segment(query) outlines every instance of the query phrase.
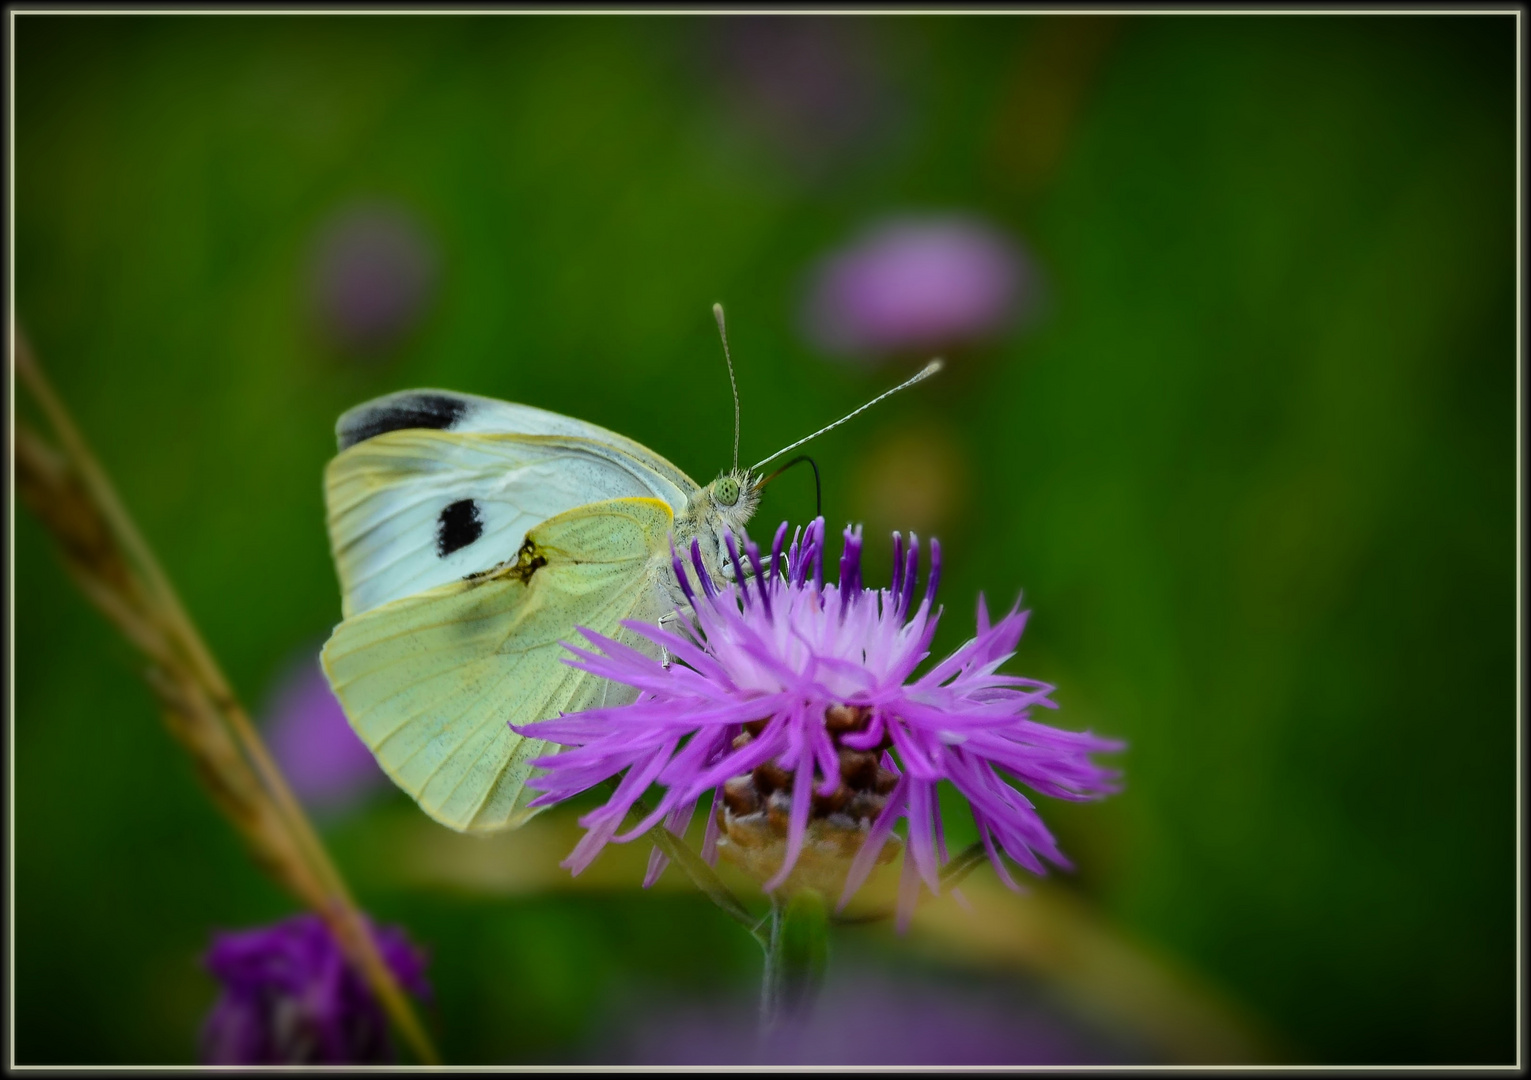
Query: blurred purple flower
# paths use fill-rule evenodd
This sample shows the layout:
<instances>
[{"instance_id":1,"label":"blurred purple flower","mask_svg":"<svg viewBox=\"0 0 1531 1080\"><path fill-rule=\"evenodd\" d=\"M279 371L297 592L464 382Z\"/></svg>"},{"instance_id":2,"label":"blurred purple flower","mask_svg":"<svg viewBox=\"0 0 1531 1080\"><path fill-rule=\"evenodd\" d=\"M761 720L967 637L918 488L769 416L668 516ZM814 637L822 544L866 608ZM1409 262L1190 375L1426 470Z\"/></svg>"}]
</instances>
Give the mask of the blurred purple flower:
<instances>
[{"instance_id":1,"label":"blurred purple flower","mask_svg":"<svg viewBox=\"0 0 1531 1080\"><path fill-rule=\"evenodd\" d=\"M421 225L403 209L380 203L359 203L337 213L322 227L315 248L312 272L313 301L323 330L341 347L357 353L378 353L394 345L418 323L433 296L438 262L435 250Z\"/></svg>"},{"instance_id":2,"label":"blurred purple flower","mask_svg":"<svg viewBox=\"0 0 1531 1080\"><path fill-rule=\"evenodd\" d=\"M268 927L215 934L203 963L224 987L202 1030L202 1061L212 1065L338 1064L378 1064L395 1059L384 1013L364 981L350 968L327 926L318 916L305 913ZM427 959L398 927L378 927L373 930L381 957L404 989L422 999L432 993L424 975Z\"/></svg>"},{"instance_id":3,"label":"blurred purple flower","mask_svg":"<svg viewBox=\"0 0 1531 1080\"><path fill-rule=\"evenodd\" d=\"M717 587L703 567L698 543L690 551L703 594L697 597L679 555L672 565L692 612L680 612L681 634L633 620L622 625L668 651L668 664L590 630L580 630L603 654L569 646L572 666L640 690L634 704L579 712L516 729L573 748L534 763L548 771L529 782L543 791L532 807L566 799L626 770L611 799L579 820L588 830L564 864L577 874L609 843L631 841L661 822L680 834L704 794L712 803L702 854L714 858L720 828L768 893L807 884L824 891L837 887L843 907L881 859L899 817L908 823L899 906L900 925L906 926L922 883L938 893L940 864L947 858L936 788L948 779L968 801L980 835L1000 879L1015 888L1000 851L1036 874L1046 873L1042 860L1069 866L1035 809L1008 778L1049 796L1073 800L1097 799L1117 789L1117 773L1091 762L1090 754L1122 749L1120 742L1046 726L1028 718L1032 706L1055 708L1047 683L996 672L1012 655L1027 618L1018 605L993 625L980 596L977 635L917 678L941 614L932 607L940 567L939 544L931 543L931 566L923 598L915 607L918 539L893 536L893 578L887 590L862 587L860 531L845 530L838 586L823 583L824 526L818 517L782 556L787 524L779 528L765 569L757 546L746 541L743 563L732 536L725 537L737 582ZM654 811L624 833L617 832L637 798L655 782L666 789ZM649 882L665 864L656 847Z\"/></svg>"},{"instance_id":4,"label":"blurred purple flower","mask_svg":"<svg viewBox=\"0 0 1531 1080\"><path fill-rule=\"evenodd\" d=\"M927 978L853 962L834 966L814 1012L801 1022L785 1026L761 1040L757 1007L719 1002L648 1008L598 1049L597 1057L636 1065L914 1065L918 1066L1115 1064L1141 1061L1146 1049L1133 1046L1128 1039L1098 1030L1015 984L964 972L959 979Z\"/></svg>"},{"instance_id":5,"label":"blurred purple flower","mask_svg":"<svg viewBox=\"0 0 1531 1080\"><path fill-rule=\"evenodd\" d=\"M316 650L306 651L301 661L293 664L279 681L270 702L264 728L270 751L299 799L315 812L336 814L355 805L371 792L387 787L387 779L368 748L353 731L320 666Z\"/></svg>"},{"instance_id":6,"label":"blurred purple flower","mask_svg":"<svg viewBox=\"0 0 1531 1080\"><path fill-rule=\"evenodd\" d=\"M800 167L815 168L897 126L892 121L897 103L878 64L871 40L855 20L773 15L716 19L707 45L726 93L745 122L763 135Z\"/></svg>"},{"instance_id":7,"label":"blurred purple flower","mask_svg":"<svg viewBox=\"0 0 1531 1080\"><path fill-rule=\"evenodd\" d=\"M825 258L812 273L803 315L804 331L814 345L830 354L873 359L891 354L933 351L975 343L995 336L1028 314L1035 301L1035 271L1018 245L993 226L966 216L889 219L868 229L848 245Z\"/></svg>"}]
</instances>

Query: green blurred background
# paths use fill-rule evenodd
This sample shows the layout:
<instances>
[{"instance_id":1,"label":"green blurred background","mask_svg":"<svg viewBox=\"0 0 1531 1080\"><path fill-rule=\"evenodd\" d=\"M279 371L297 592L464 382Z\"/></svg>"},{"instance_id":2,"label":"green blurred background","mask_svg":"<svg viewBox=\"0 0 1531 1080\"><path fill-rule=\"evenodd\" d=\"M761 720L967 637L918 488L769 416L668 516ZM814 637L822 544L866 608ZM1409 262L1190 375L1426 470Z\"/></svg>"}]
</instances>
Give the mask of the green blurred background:
<instances>
[{"instance_id":1,"label":"green blurred background","mask_svg":"<svg viewBox=\"0 0 1531 1080\"><path fill-rule=\"evenodd\" d=\"M954 356L948 373L816 443L828 519L939 532L946 551L944 650L968 635L976 592L1006 604L1023 588L1033 617L1013 668L1058 684L1059 724L1128 738L1126 793L1101 804L1042 807L1080 868L1066 886L1131 937L1177 958L1267 1025L1289 1059L1334 1062L1508 1062L1515 1055L1515 99L1514 17L818 19L794 33L849 72L852 106L802 105L728 58L758 27L723 19L567 17L21 17L15 21L15 307L24 328L242 695L259 708L279 670L340 617L319 488L337 414L371 395L417 385L450 387L564 411L636 437L703 481L727 463L731 416L709 305L726 304L743 403L743 457L753 461L868 398L920 359L849 365L819 352L798 327L804 275L816 260L889 212L956 211L980 216L1026 245L1045 288L1037 315L1017 331ZM252 866L163 729L134 657L71 587L34 519L18 510L15 534L15 1052L25 1062L189 1062L214 986L196 964L210 931L282 918L291 903ZM721 914L683 893L504 898L386 886L368 830L413 808L391 795L326 828L366 907L432 947L439 1039L451 1061L577 1061L610 1043L638 999L751 993L759 954ZM434 259L435 284L412 324L379 352L347 348L325 329L311 298L315 244L338 213L381 201L411 216ZM809 517L812 487L794 474L772 487L759 521ZM891 964L919 947L884 934L862 946Z\"/></svg>"}]
</instances>

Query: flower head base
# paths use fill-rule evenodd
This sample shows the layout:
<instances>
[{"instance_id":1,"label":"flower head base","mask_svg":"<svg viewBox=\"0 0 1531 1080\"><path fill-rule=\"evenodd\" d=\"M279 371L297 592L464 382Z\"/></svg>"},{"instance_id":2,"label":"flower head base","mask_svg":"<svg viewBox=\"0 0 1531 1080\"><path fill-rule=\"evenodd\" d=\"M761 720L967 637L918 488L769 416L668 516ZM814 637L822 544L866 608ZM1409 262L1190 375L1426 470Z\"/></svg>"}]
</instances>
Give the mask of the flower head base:
<instances>
[{"instance_id":1,"label":"flower head base","mask_svg":"<svg viewBox=\"0 0 1531 1080\"><path fill-rule=\"evenodd\" d=\"M851 749L838 737L865 731L869 727L870 709L834 704L825 710L824 725L836 742L840 785L828 795L813 792L804 840L796 862L780 887L787 894L808 886L830 895L843 890L849 868L898 784L898 774L882 765L879 752ZM791 831L792 777L772 760L725 782L715 814L719 853L761 881L774 880L784 864ZM898 838L888 834L875 854L875 863L886 863L895 856ZM736 748L747 746L766 726L758 720L745 725L745 731L733 740Z\"/></svg>"},{"instance_id":2,"label":"flower head base","mask_svg":"<svg viewBox=\"0 0 1531 1080\"><path fill-rule=\"evenodd\" d=\"M824 526L820 517L783 549L788 526L778 529L767 563L754 544L727 542L736 582L717 588L703 566L698 545L690 552L700 596L681 557L673 558L676 577L691 609L681 634L636 621L623 625L665 650L677 662L665 663L610 638L581 629L601 653L569 646L576 667L640 690L635 702L537 722L535 734L573 748L536 762L548 771L530 782L544 792L532 805L555 803L626 770L611 800L580 820L588 831L564 865L579 873L607 842L633 840L662 820L673 832L682 832L702 795L713 796L702 854L712 860L720 848L757 873L767 892L834 883L844 905L877 863L892 859L895 822L908 820L899 917L906 922L922 881L935 892L946 853L935 786L949 779L966 798L997 873L1014 887L999 853L1041 875L1043 860L1068 865L1031 803L998 770L1044 794L1071 799L1096 798L1115 790L1117 774L1091 762L1090 753L1121 749L1121 743L1041 725L1028 718L1032 706L1054 708L1047 683L997 672L1020 638L1026 615L1015 608L993 625L980 598L977 636L916 679L940 616L932 607L940 568L939 545L933 542L924 596L915 605L919 544L894 535L894 573L888 588L862 586L860 530L846 529L838 585L823 582ZM621 822L644 790L657 782L666 792L648 818L619 834ZM650 864L650 882L665 865L657 851Z\"/></svg>"},{"instance_id":3,"label":"flower head base","mask_svg":"<svg viewBox=\"0 0 1531 1080\"><path fill-rule=\"evenodd\" d=\"M327 926L316 915L302 914L269 927L215 935L204 963L223 984L223 992L206 1021L202 1036L204 1062L217 1065L310 1064L378 1064L394 1060L385 1016L363 980L350 968ZM381 927L374 934L383 960L406 990L421 998L431 993L424 976L426 960L398 928Z\"/></svg>"}]
</instances>

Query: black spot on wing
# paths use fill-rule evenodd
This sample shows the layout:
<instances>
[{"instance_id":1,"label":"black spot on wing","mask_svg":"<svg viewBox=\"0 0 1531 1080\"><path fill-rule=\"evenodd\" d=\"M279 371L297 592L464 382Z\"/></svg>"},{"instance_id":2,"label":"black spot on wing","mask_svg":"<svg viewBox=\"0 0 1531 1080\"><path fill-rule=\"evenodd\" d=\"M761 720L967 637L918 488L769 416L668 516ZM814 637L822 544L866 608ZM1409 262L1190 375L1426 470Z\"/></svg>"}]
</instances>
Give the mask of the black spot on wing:
<instances>
[{"instance_id":1,"label":"black spot on wing","mask_svg":"<svg viewBox=\"0 0 1531 1080\"><path fill-rule=\"evenodd\" d=\"M477 503L471 499L463 499L450 504L443 509L438 517L436 539L438 555L444 557L475 542L483 533L483 519Z\"/></svg>"},{"instance_id":2,"label":"black spot on wing","mask_svg":"<svg viewBox=\"0 0 1531 1080\"><path fill-rule=\"evenodd\" d=\"M416 393L393 396L376 405L343 418L338 433L339 450L343 450L357 443L391 431L406 429L448 429L462 419L468 409L468 401L443 394Z\"/></svg>"}]
</instances>

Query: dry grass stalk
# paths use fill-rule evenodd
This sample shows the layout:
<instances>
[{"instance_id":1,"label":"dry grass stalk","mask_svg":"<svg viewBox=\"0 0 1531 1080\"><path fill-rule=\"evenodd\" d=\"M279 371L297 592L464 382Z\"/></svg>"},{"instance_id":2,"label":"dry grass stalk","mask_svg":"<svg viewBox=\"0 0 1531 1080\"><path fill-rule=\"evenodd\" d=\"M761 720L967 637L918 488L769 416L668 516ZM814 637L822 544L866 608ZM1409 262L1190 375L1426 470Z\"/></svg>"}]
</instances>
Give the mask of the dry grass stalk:
<instances>
[{"instance_id":1,"label":"dry grass stalk","mask_svg":"<svg viewBox=\"0 0 1531 1080\"><path fill-rule=\"evenodd\" d=\"M15 369L46 417L56 446L19 421L13 441L18 495L55 538L64 566L85 595L147 659L146 679L160 701L170 733L187 749L212 799L238 829L259 865L327 922L353 965L362 973L419 1060L434 1065L440 1060L412 1007L383 960L345 884L163 572L18 332L13 340Z\"/></svg>"}]
</instances>

